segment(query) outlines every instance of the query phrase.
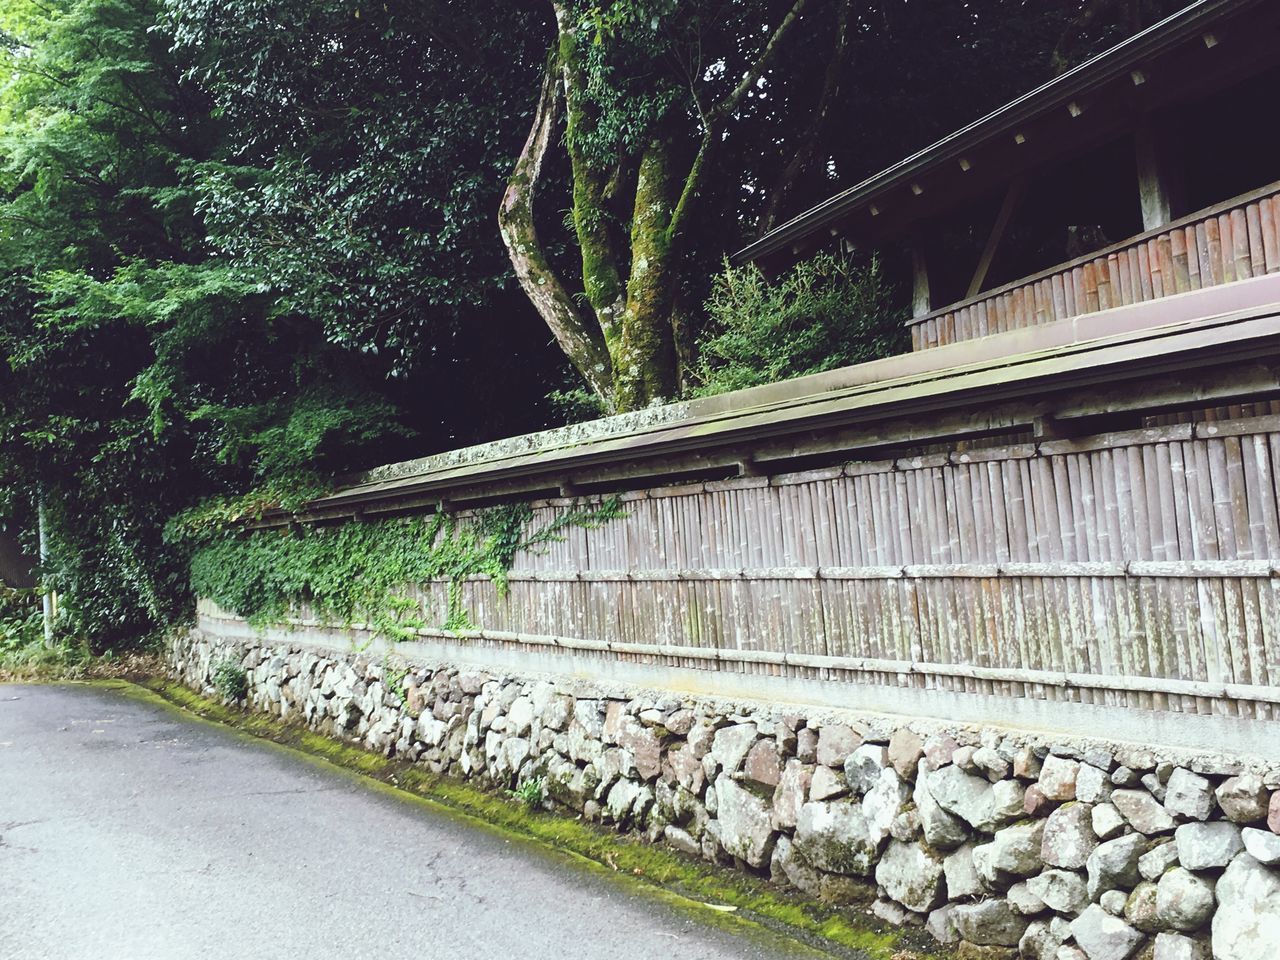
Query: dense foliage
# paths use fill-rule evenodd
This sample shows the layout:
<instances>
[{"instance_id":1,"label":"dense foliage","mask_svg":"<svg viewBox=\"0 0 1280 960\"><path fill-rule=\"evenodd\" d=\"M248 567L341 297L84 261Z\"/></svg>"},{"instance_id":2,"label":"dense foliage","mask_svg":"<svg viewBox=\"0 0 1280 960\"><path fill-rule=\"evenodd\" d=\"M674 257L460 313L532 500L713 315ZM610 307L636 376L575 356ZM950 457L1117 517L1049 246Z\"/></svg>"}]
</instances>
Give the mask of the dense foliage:
<instances>
[{"instance_id":1,"label":"dense foliage","mask_svg":"<svg viewBox=\"0 0 1280 960\"><path fill-rule=\"evenodd\" d=\"M727 267L715 280L706 307L709 321L707 337L701 345L693 395L702 396L760 385L858 363L902 352L909 342L904 325L906 316L885 280L878 261L858 265L849 258L823 253L801 263L770 284L756 266Z\"/></svg>"},{"instance_id":2,"label":"dense foliage","mask_svg":"<svg viewBox=\"0 0 1280 960\"><path fill-rule=\"evenodd\" d=\"M368 625L376 634L395 639L408 638L414 629L425 625L424 614L446 629L459 630L470 627L458 587L463 579L474 576L490 577L500 592L505 590L506 576L517 552L561 539L569 527L593 528L623 514L616 498L599 505L567 511L542 527L527 529L533 510L523 504L490 508L465 521L445 512L417 518L313 527L258 531L242 537L217 537L195 552L192 564L193 583L197 594L260 625L280 621L306 604L311 615L327 623ZM394 595L403 584L426 583L443 578L449 581L447 609L423 612L414 601Z\"/></svg>"},{"instance_id":3,"label":"dense foliage","mask_svg":"<svg viewBox=\"0 0 1280 960\"><path fill-rule=\"evenodd\" d=\"M49 580L64 596L64 628L108 646L184 615L189 603L184 551L164 538L165 520L212 494L237 492L270 479L322 472L395 428L395 412L366 370L328 345L315 321L280 308L258 279L217 259L210 249L194 169L224 151L225 133L202 90L185 80L156 25L157 8L147 0L76 0L51 7L16 1L3 6L6 74L0 92L0 353L6 361L0 368L0 484L11 502L44 503L50 537Z\"/></svg>"}]
</instances>

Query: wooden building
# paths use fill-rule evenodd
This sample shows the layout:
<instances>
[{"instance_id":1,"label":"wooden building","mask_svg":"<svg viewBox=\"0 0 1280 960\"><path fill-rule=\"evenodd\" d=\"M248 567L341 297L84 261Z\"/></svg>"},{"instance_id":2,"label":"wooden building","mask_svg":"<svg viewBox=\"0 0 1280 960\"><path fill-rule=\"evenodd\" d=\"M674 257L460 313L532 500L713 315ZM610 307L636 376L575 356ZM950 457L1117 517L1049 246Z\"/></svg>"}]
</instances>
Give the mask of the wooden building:
<instances>
[{"instance_id":1,"label":"wooden building","mask_svg":"<svg viewBox=\"0 0 1280 960\"><path fill-rule=\"evenodd\" d=\"M1242 280L1280 270L1280 126L1274 122L1280 83L1280 4L1263 0L1202 0L782 225L734 256L775 272L827 244L842 243L912 258L913 348L923 349Z\"/></svg>"}]
</instances>

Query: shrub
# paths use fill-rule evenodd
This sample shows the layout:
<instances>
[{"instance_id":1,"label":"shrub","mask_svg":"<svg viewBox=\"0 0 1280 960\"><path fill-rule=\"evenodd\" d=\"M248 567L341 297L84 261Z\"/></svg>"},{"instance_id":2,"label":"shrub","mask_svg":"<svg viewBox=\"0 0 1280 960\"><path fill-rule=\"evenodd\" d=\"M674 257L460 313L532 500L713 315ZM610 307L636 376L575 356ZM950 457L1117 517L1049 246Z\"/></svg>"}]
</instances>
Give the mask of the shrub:
<instances>
[{"instance_id":1,"label":"shrub","mask_svg":"<svg viewBox=\"0 0 1280 960\"><path fill-rule=\"evenodd\" d=\"M810 374L888 356L905 350L910 340L904 327L906 309L894 307L894 291L885 279L877 259L862 265L845 256L824 254L800 263L772 284L756 266L728 267L716 278L705 306L709 320L708 333L699 343L699 359L693 375L693 396L706 396Z\"/></svg>"},{"instance_id":2,"label":"shrub","mask_svg":"<svg viewBox=\"0 0 1280 960\"><path fill-rule=\"evenodd\" d=\"M220 661L214 668L212 678L214 688L224 699L232 701L242 700L248 693L248 684L246 672L237 661L228 658Z\"/></svg>"}]
</instances>

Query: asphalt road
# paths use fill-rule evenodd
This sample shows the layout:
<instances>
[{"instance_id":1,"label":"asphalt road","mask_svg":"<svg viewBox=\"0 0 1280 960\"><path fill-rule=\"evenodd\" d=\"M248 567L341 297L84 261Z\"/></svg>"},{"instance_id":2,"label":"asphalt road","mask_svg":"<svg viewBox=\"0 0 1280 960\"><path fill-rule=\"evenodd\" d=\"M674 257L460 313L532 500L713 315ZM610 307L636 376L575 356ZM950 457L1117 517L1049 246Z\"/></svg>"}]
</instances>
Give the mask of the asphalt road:
<instances>
[{"instance_id":1,"label":"asphalt road","mask_svg":"<svg viewBox=\"0 0 1280 960\"><path fill-rule=\"evenodd\" d=\"M680 908L631 880L604 875L537 846L411 802L292 752L107 689L79 686L0 685L0 957L4 960L271 960L275 958L413 960L612 960L728 960L812 957L818 954L762 931L724 929L701 918L712 914L703 907Z\"/></svg>"}]
</instances>

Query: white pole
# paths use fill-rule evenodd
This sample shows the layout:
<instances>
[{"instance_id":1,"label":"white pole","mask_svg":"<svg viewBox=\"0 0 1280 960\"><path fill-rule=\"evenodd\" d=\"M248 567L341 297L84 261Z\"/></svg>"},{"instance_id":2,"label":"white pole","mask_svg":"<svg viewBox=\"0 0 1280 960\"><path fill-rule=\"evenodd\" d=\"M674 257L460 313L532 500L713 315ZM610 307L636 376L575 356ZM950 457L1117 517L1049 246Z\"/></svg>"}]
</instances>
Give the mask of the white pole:
<instances>
[{"instance_id":1,"label":"white pole","mask_svg":"<svg viewBox=\"0 0 1280 960\"><path fill-rule=\"evenodd\" d=\"M44 639L46 646L52 645L54 616L55 614L53 596L48 586L47 579L42 573L41 583ZM45 510L43 496L40 497L38 508L39 558L42 568L48 556Z\"/></svg>"}]
</instances>

